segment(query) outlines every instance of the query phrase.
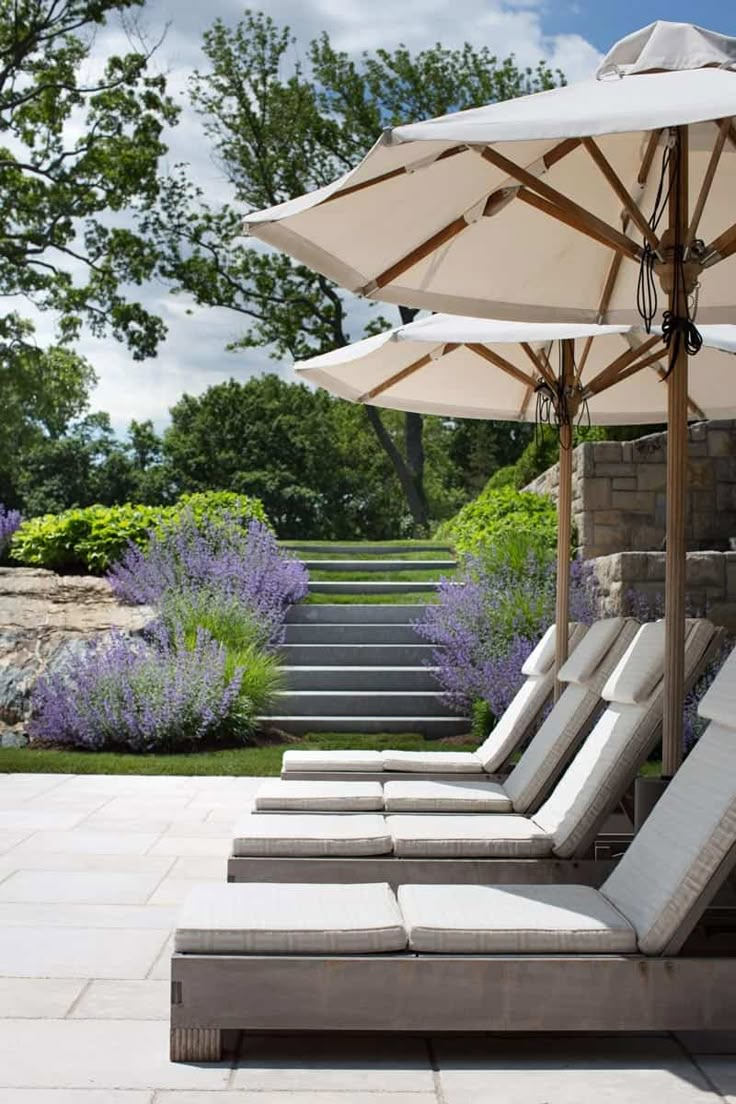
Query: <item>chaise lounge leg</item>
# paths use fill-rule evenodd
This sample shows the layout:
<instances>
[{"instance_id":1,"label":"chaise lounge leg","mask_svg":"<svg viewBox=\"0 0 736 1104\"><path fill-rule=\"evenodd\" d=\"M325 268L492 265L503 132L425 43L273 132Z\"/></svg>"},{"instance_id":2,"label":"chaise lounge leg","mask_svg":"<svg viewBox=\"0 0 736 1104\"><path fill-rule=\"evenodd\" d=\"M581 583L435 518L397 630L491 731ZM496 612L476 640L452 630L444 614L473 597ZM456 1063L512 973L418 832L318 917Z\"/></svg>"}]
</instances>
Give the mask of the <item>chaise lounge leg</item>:
<instances>
[{"instance_id":1,"label":"chaise lounge leg","mask_svg":"<svg viewBox=\"0 0 736 1104\"><path fill-rule=\"evenodd\" d=\"M170 1035L170 1061L175 1062L211 1062L220 1061L222 1056L222 1030L215 1028L171 1028Z\"/></svg>"}]
</instances>

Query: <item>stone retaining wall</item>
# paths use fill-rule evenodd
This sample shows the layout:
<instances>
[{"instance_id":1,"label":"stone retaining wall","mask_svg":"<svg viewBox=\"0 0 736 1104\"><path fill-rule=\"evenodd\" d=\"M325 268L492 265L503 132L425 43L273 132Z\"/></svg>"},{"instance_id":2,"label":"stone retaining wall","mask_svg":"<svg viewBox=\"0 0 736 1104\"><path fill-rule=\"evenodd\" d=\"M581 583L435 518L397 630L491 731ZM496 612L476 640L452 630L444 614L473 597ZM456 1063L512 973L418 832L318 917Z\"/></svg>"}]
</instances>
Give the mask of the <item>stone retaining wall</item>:
<instances>
[{"instance_id":1,"label":"stone retaining wall","mask_svg":"<svg viewBox=\"0 0 736 1104\"><path fill-rule=\"evenodd\" d=\"M655 551L663 548L666 520L666 432L626 442L587 442L574 449L573 470L573 511L580 553L586 559L633 551ZM736 536L736 421L711 421L692 424L689 434L687 527L688 547L693 550L715 549L725 551ZM555 465L525 489L556 498L560 472Z\"/></svg>"},{"instance_id":2,"label":"stone retaining wall","mask_svg":"<svg viewBox=\"0 0 736 1104\"><path fill-rule=\"evenodd\" d=\"M601 614L626 614L643 616L648 612L661 616L663 612L665 569L665 554L649 552L626 552L593 559L592 565L599 588L599 605ZM688 610L693 615L707 615L715 623L736 634L736 552L709 551L688 553L686 578Z\"/></svg>"}]
</instances>

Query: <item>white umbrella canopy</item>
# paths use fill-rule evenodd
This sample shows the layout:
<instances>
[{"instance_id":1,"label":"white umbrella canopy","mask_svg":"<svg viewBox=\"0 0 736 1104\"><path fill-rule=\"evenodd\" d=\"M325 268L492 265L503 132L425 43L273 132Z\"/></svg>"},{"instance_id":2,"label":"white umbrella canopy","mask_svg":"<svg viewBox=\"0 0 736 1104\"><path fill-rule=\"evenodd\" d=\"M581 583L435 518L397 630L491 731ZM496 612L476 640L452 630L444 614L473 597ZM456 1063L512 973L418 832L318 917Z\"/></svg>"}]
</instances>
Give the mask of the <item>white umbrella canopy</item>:
<instances>
[{"instance_id":1,"label":"white umbrella canopy","mask_svg":"<svg viewBox=\"0 0 736 1104\"><path fill-rule=\"evenodd\" d=\"M507 322L450 315L434 315L296 364L297 374L349 401L443 416L535 421L538 393L550 396L565 378L568 414L596 424L642 424L665 420L667 409L667 387L662 385L668 354L659 333L651 336L634 327L584 324ZM736 326L705 327L697 374L689 396L688 409L691 418L736 417L736 360L724 353L736 354ZM571 425L560 425L556 623L556 669L561 667L567 657L572 484Z\"/></svg>"},{"instance_id":2,"label":"white umbrella canopy","mask_svg":"<svg viewBox=\"0 0 736 1104\"><path fill-rule=\"evenodd\" d=\"M736 40L685 25L658 23L617 45L602 64L599 77L542 93L388 130L357 168L326 188L246 218L249 233L275 245L354 292L399 305L491 318L638 323L637 288L642 238L658 239L645 220L653 210L672 127L688 127L690 195L705 202L692 227L704 272L698 300L699 321L736 323L736 122ZM627 71L624 60L639 46L640 63ZM618 268L612 287L607 287L613 260ZM639 72L654 63L665 72Z\"/></svg>"},{"instance_id":3,"label":"white umbrella canopy","mask_svg":"<svg viewBox=\"0 0 736 1104\"><path fill-rule=\"evenodd\" d=\"M599 425L644 424L665 421L667 412L667 389L662 382L668 355L660 338L648 336L640 327L565 323L523 323L436 314L296 364L298 375L347 400L400 410L453 417L529 421L535 418L534 388L540 380L540 360L554 377L559 376L557 342L573 340L579 398L585 400L585 421ZM736 362L722 352L736 353L736 325L702 327L704 343L689 390L690 418L736 418Z\"/></svg>"},{"instance_id":4,"label":"white umbrella canopy","mask_svg":"<svg viewBox=\"0 0 736 1104\"><path fill-rule=\"evenodd\" d=\"M502 319L636 324L640 317L662 323L672 335L668 381L667 575L665 601L667 628L663 752L663 773L672 775L681 761L685 617L685 514L688 357L698 346L691 322L736 323L736 39L691 25L658 21L618 42L606 56L594 80L388 130L356 169L321 190L246 218L246 229L353 291L381 301L444 312Z\"/></svg>"}]
</instances>

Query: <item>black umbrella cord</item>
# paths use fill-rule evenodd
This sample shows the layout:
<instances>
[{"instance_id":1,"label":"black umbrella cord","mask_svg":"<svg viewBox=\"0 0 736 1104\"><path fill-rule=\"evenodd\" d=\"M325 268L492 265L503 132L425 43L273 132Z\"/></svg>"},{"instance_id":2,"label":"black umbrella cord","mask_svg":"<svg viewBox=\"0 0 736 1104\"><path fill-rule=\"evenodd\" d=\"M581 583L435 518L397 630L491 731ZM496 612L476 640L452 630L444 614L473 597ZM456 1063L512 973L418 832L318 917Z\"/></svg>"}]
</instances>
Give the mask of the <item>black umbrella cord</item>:
<instances>
[{"instance_id":1,"label":"black umbrella cord","mask_svg":"<svg viewBox=\"0 0 736 1104\"><path fill-rule=\"evenodd\" d=\"M543 427L547 426L552 428L557 432L560 448L573 448L573 435L561 435L560 431L563 426L578 426L585 422L590 425L590 416L587 401L581 398L582 389L578 383L569 386L565 386L562 358L562 342L558 342L560 362L558 375L553 385L544 378L540 378L536 385L535 441L540 444ZM577 370L572 373L577 381ZM573 369L576 368L573 357Z\"/></svg>"},{"instance_id":2,"label":"black umbrella cord","mask_svg":"<svg viewBox=\"0 0 736 1104\"><path fill-rule=\"evenodd\" d=\"M680 186L675 188L675 217L676 235L671 247L673 252L672 277L674 285L673 303L682 301L687 304L686 315L680 316L668 309L662 312L662 336L668 351L668 366L664 379L668 377L676 360L683 340L689 355L696 355L702 346L702 337L694 322L693 296L681 296L682 290L687 286L685 267L685 246L678 236L681 223ZM682 170L679 132L673 129L663 150L659 180L652 213L649 222L652 231L656 232L667 209L674 183L679 183L679 175ZM649 334L658 309L658 294L656 270L660 260L647 240L643 243L637 291L637 309ZM693 255L703 250L703 242L695 241L692 245ZM674 173L669 171L674 161ZM662 236L663 245L667 233ZM670 181L665 189L665 180Z\"/></svg>"}]
</instances>

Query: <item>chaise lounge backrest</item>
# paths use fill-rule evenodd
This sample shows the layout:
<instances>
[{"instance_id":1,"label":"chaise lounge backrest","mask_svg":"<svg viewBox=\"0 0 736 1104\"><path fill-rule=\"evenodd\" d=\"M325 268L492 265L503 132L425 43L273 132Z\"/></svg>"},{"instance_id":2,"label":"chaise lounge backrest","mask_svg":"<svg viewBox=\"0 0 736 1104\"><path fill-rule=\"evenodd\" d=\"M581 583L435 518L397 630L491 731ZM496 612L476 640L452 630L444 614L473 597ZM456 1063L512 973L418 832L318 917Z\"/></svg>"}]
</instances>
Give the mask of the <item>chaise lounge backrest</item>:
<instances>
[{"instance_id":1,"label":"chaise lounge backrest","mask_svg":"<svg viewBox=\"0 0 736 1104\"><path fill-rule=\"evenodd\" d=\"M495 773L503 767L528 732L550 696L554 685L555 638L556 628L554 624L547 630L522 667L526 679L493 730L475 753L486 772ZM588 633L588 626L578 623L571 623L569 634L569 649L573 652Z\"/></svg>"},{"instance_id":2,"label":"chaise lounge backrest","mask_svg":"<svg viewBox=\"0 0 736 1104\"><path fill-rule=\"evenodd\" d=\"M665 627L661 621L642 626L603 689L602 696L609 704L549 798L533 817L535 823L552 836L555 855L564 859L582 855L592 843L601 821L615 806L635 776L639 766L656 745L662 719ZM685 646L685 683L690 687L718 631L709 621L688 621Z\"/></svg>"},{"instance_id":3,"label":"chaise lounge backrest","mask_svg":"<svg viewBox=\"0 0 736 1104\"><path fill-rule=\"evenodd\" d=\"M513 802L514 811L522 813L535 809L550 791L587 732L601 704L601 691L640 627L634 619L614 617L595 622L558 673L560 681L567 684L561 696L529 744L521 758L504 782L504 789Z\"/></svg>"},{"instance_id":4,"label":"chaise lounge backrest","mask_svg":"<svg viewBox=\"0 0 736 1104\"><path fill-rule=\"evenodd\" d=\"M625 915L636 931L640 951L651 955L676 953L736 859L736 654L734 650L703 700L699 712L711 722L611 875L601 888L601 893Z\"/></svg>"}]
</instances>

